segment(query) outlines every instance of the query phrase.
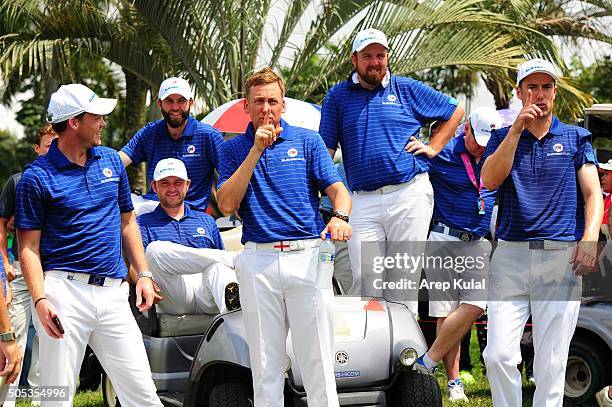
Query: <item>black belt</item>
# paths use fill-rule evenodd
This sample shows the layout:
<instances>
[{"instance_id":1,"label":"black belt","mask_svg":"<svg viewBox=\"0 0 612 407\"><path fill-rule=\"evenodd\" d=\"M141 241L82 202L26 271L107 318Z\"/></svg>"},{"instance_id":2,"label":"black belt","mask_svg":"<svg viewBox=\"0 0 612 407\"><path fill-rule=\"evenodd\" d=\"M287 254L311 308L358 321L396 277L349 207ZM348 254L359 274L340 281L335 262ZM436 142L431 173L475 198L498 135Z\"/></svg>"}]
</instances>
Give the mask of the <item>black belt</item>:
<instances>
[{"instance_id":1,"label":"black belt","mask_svg":"<svg viewBox=\"0 0 612 407\"><path fill-rule=\"evenodd\" d=\"M434 232L445 234L461 239L463 241L473 241L480 240L480 236L478 236L472 233L450 227L441 223L434 221L430 229L433 233Z\"/></svg>"}]
</instances>

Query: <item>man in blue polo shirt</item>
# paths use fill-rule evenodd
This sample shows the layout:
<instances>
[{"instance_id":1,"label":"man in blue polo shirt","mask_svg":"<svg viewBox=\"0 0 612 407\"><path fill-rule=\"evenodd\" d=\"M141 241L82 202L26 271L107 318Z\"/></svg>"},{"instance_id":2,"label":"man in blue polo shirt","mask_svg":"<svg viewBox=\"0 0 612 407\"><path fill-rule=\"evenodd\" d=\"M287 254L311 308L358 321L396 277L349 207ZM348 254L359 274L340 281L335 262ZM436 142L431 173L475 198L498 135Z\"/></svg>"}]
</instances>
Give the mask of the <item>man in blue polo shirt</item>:
<instances>
[{"instance_id":1,"label":"man in blue polo shirt","mask_svg":"<svg viewBox=\"0 0 612 407\"><path fill-rule=\"evenodd\" d=\"M433 208L433 191L427 175L428 159L436 155L448 141L459 124L464 112L455 99L444 95L414 79L392 75L387 66L389 46L385 34L375 29L365 29L357 34L353 43L351 59L354 69L348 79L333 87L326 96L323 103L320 130L321 135L332 157L340 144L349 185L353 193L353 210L351 221L354 233L348 244L354 283L348 293L366 295L372 292L371 287L362 287L362 266L364 269L364 283L371 277L373 256L362 256L362 242L382 242L382 256L393 256L393 242L425 242ZM417 140L420 128L429 121L441 121L438 133L427 146ZM411 311L417 312L416 289L406 294Z\"/></svg>"},{"instance_id":2,"label":"man in blue polo shirt","mask_svg":"<svg viewBox=\"0 0 612 407\"><path fill-rule=\"evenodd\" d=\"M553 114L558 76L555 67L548 61L533 58L518 68L516 93L524 106L512 126L493 132L485 153L482 179L487 189L498 189L499 210L497 235L500 241L491 261L489 276L490 288L488 310L488 331L487 346L483 354L495 406L522 406L521 377L516 365L521 361L520 341L525 323L531 313L533 324L534 352L534 377L537 384L533 402L533 406L562 406L567 356L579 313L582 275L591 271L596 261L596 247L603 210L602 195L598 179L595 155L588 130L562 123Z\"/></svg>"},{"instance_id":3,"label":"man in blue polo shirt","mask_svg":"<svg viewBox=\"0 0 612 407\"><path fill-rule=\"evenodd\" d=\"M191 184L184 163L178 159L168 158L159 161L156 166L152 186L159 199L159 204L154 211L140 216L138 220L149 267L165 298L158 305L160 312L176 315L205 313L214 314L240 308L238 286L233 264L224 264L220 261L214 262L211 257L222 259L224 246L217 225L211 216L202 212L193 210L183 202Z\"/></svg>"},{"instance_id":4,"label":"man in blue polo shirt","mask_svg":"<svg viewBox=\"0 0 612 407\"><path fill-rule=\"evenodd\" d=\"M141 334L132 315L128 301L127 271L122 255L122 249L137 273L136 302L140 310L149 309L155 295L131 201L128 178L119 156L114 150L101 146L101 134L106 124L103 117L114 109L117 100L99 98L93 91L81 84L62 85L51 97L48 112L54 130L59 136L52 144L48 153L27 166L17 187L15 223L20 244L20 258L23 274L31 294L35 311L34 323L39 336L40 387L67 386L67 400L51 403L55 406L71 406L86 345L91 346L113 383L121 404L125 406L161 406L152 378ZM42 406L51 402L43 400Z\"/></svg>"},{"instance_id":5,"label":"man in blue polo shirt","mask_svg":"<svg viewBox=\"0 0 612 407\"><path fill-rule=\"evenodd\" d=\"M210 126L198 121L189 114L194 102L191 89L186 80L179 78L170 78L163 81L159 90L157 103L162 113L164 119L149 123L137 132L128 143L119 153L125 166L146 162L148 179L152 181L154 169L158 161L165 158L177 158L183 161L193 181L186 198L186 202L197 210L204 211L208 206L214 175L214 169L218 167L218 155L220 146L223 141L222 135ZM151 211L156 207L156 203L146 202L150 200L156 201L157 197L154 191L150 190L143 198L135 198L136 210L138 215Z\"/></svg>"},{"instance_id":6,"label":"man in blue polo shirt","mask_svg":"<svg viewBox=\"0 0 612 407\"><path fill-rule=\"evenodd\" d=\"M284 97L285 87L281 78L269 68L264 68L247 79L245 108L251 119L245 133L225 143L222 147L218 199L221 210L227 213L238 211L243 221L243 241L245 248L236 263L246 336L249 345L255 407L282 407L286 358L287 320L292 332L291 338L310 406L338 406L334 370L334 329L332 277L333 267L324 256L319 264L318 249L322 238L329 232L333 240L348 240L352 231L347 222L351 207L350 198L338 175L322 141L316 132L289 125L280 117L285 108ZM332 203L333 215L326 227L318 211L318 190L325 190Z\"/></svg>"},{"instance_id":7,"label":"man in blue polo shirt","mask_svg":"<svg viewBox=\"0 0 612 407\"><path fill-rule=\"evenodd\" d=\"M447 392L450 401L467 401L459 372L459 362L461 339L486 308L488 272L488 259L491 248L490 242L484 239L488 231L495 199L495 191L490 191L481 186L480 175L483 162L482 156L493 129L501 129L502 119L494 108L480 107L472 112L465 123L463 134L452 139L439 154L430 160L429 176L434 190L434 214L427 247L428 256L439 256L443 258L481 258L480 262L470 262L471 266L458 271L434 266L425 266L428 281L450 282L452 289L429 291L429 315L437 318L438 327L436 340L425 355L418 361L431 370L443 359L448 379ZM480 283L480 289L460 284L456 287L454 282L475 281Z\"/></svg>"}]
</instances>

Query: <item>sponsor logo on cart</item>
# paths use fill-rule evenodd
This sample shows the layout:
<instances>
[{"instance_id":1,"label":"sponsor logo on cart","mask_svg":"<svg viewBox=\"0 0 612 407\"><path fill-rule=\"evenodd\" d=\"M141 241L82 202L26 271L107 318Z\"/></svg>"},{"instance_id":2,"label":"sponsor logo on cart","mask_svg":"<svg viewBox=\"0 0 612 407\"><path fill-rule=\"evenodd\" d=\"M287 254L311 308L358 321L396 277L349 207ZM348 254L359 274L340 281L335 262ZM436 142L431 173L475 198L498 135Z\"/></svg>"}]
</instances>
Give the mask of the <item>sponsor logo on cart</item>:
<instances>
[{"instance_id":1,"label":"sponsor logo on cart","mask_svg":"<svg viewBox=\"0 0 612 407\"><path fill-rule=\"evenodd\" d=\"M338 363L340 365L345 365L348 363L349 359L348 353L344 351L338 351L337 353L336 351L335 357L336 363Z\"/></svg>"},{"instance_id":2,"label":"sponsor logo on cart","mask_svg":"<svg viewBox=\"0 0 612 407\"><path fill-rule=\"evenodd\" d=\"M356 370L352 371L345 371L335 372L335 378L353 378L358 377L361 375L359 370Z\"/></svg>"}]
</instances>

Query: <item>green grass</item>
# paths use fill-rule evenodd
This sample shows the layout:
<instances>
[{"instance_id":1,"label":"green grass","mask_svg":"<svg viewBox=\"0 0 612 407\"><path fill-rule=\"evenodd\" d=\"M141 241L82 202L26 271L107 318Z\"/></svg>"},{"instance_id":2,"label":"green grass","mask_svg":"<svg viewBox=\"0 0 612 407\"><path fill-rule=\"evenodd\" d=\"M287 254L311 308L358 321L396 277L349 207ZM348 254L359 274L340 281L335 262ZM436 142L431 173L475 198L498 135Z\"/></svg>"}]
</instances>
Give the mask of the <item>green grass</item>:
<instances>
[{"instance_id":1,"label":"green grass","mask_svg":"<svg viewBox=\"0 0 612 407\"><path fill-rule=\"evenodd\" d=\"M489 383L486 377L482 372L482 365L480 360L478 343L476 337L476 333L472 332L470 344L470 352L473 365L472 374L477 381L473 384L466 384L465 392L470 402L454 403L449 402L446 398L446 390L447 380L443 364L440 364L436 375L443 395L443 403L444 407L459 406L493 407L490 390ZM531 406L533 395L535 388L531 383L526 382L523 374L523 406Z\"/></svg>"},{"instance_id":2,"label":"green grass","mask_svg":"<svg viewBox=\"0 0 612 407\"><path fill-rule=\"evenodd\" d=\"M473 332L471 338L470 351L474 367L472 373L477 382L470 385L466 385L466 394L470 402L462 403L450 403L446 398L446 394L445 390L447 381L443 366L441 363L437 375L438 381L442 390L444 407L458 406L493 407L488 380L482 373L482 366L479 357L479 350L475 332ZM77 393L74 402L74 407L103 407L102 394L101 390L94 392L89 392ZM531 406L535 386L523 380L523 406ZM32 405L27 401L20 401L15 405L18 407L29 407Z\"/></svg>"}]
</instances>

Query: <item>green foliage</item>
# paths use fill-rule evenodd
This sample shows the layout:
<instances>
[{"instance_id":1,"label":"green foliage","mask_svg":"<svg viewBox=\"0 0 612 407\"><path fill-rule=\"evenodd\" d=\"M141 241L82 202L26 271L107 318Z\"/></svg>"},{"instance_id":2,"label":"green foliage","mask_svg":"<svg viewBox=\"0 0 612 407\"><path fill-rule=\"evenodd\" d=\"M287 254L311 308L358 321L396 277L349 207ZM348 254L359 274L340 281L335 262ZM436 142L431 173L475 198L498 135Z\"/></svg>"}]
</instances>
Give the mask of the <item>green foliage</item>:
<instances>
[{"instance_id":1,"label":"green foliage","mask_svg":"<svg viewBox=\"0 0 612 407\"><path fill-rule=\"evenodd\" d=\"M597 103L612 103L612 56L607 55L586 68L578 57L574 57L572 61L572 66L576 84L579 88L588 93L596 99Z\"/></svg>"},{"instance_id":2,"label":"green foliage","mask_svg":"<svg viewBox=\"0 0 612 407\"><path fill-rule=\"evenodd\" d=\"M0 161L0 185L4 185L5 181L15 172L19 171L19 167L16 165L15 154L17 143L16 137L8 130L0 129L0 157L3 157Z\"/></svg>"}]
</instances>

